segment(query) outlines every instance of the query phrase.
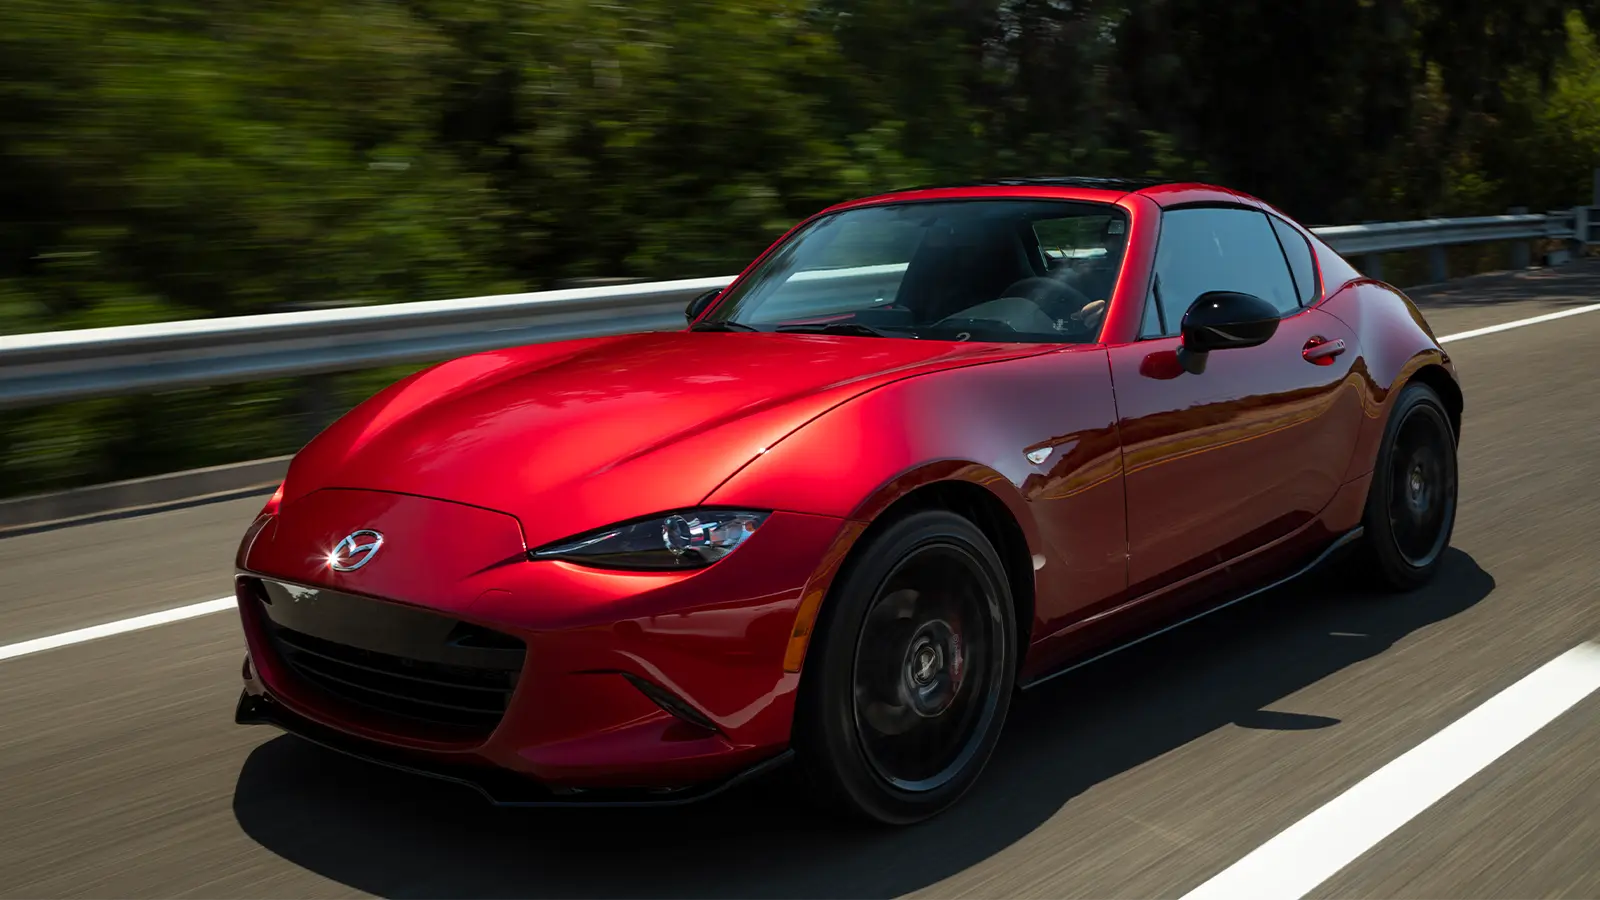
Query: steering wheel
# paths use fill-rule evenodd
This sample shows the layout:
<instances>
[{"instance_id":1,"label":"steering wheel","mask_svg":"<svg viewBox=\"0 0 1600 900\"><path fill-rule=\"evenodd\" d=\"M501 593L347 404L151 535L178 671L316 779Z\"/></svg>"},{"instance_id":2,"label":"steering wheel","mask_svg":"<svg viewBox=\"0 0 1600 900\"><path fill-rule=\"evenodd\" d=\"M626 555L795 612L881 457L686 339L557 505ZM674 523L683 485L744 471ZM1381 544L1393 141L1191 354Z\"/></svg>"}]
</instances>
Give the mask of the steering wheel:
<instances>
[{"instance_id":1,"label":"steering wheel","mask_svg":"<svg viewBox=\"0 0 1600 900\"><path fill-rule=\"evenodd\" d=\"M1054 319L1068 318L1092 302L1091 298L1074 287L1059 279L1047 277L1029 277L1011 284L1000 294L1001 298L1016 298L1029 300Z\"/></svg>"},{"instance_id":2,"label":"steering wheel","mask_svg":"<svg viewBox=\"0 0 1600 900\"><path fill-rule=\"evenodd\" d=\"M1001 297L1023 299L1032 303L1052 320L1068 322L1076 326L1075 331L1090 332L1096 328L1104 311L1105 301L1099 301L1098 315L1091 319L1080 315L1088 306L1098 303L1076 288L1056 278L1044 277L1030 277L1014 283L1002 292Z\"/></svg>"}]
</instances>

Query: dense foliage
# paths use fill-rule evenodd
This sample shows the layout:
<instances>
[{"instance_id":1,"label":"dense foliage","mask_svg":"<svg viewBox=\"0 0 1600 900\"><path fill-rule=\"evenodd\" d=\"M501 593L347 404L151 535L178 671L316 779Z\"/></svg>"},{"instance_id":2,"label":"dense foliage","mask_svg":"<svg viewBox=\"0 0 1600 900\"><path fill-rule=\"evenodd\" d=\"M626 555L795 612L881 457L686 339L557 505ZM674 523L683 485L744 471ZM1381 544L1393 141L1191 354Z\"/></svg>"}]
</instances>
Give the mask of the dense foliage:
<instances>
[{"instance_id":1,"label":"dense foliage","mask_svg":"<svg viewBox=\"0 0 1600 900\"><path fill-rule=\"evenodd\" d=\"M570 0L10 0L0 36L0 333L536 289L581 276L675 277L730 273L793 221L837 199L878 189L1004 173L1150 174L1214 178L1259 194L1312 223L1569 206L1586 200L1600 132L1600 63L1586 23L1600 19L1600 0L636 0L616 4ZM287 384L67 405L0 417L0 495L287 451L303 439ZM393 373L373 373L336 382L346 403Z\"/></svg>"}]
</instances>

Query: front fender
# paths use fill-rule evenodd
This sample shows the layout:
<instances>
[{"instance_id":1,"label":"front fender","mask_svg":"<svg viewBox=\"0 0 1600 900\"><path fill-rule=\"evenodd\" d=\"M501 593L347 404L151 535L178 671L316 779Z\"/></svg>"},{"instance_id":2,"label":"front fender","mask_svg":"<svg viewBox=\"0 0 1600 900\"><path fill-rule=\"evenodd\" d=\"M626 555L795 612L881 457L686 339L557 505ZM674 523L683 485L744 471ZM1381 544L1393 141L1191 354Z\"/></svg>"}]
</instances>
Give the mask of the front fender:
<instances>
[{"instance_id":1,"label":"front fender","mask_svg":"<svg viewBox=\"0 0 1600 900\"><path fill-rule=\"evenodd\" d=\"M838 405L768 450L712 492L704 501L709 505L778 509L870 523L900 499L932 484L957 481L978 486L997 498L1015 519L1033 566L1034 634L1048 634L1073 613L1117 595L1126 588L1126 519L1121 451L1107 353L1098 347L1076 347L1029 357L961 367L897 381Z\"/></svg>"}]
</instances>

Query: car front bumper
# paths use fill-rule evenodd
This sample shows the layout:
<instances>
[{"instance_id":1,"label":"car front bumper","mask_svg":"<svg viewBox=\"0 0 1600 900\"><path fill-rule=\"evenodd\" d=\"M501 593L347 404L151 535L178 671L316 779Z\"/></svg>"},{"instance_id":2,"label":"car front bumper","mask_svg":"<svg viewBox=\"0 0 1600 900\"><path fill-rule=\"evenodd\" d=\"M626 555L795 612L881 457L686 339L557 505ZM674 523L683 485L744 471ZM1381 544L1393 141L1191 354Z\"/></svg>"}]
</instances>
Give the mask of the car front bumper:
<instances>
[{"instance_id":1,"label":"car front bumper","mask_svg":"<svg viewBox=\"0 0 1600 900\"><path fill-rule=\"evenodd\" d=\"M522 559L442 573L425 554L395 555L369 567L379 575L331 573L319 549L327 537L296 523L292 506L243 548L235 586L248 650L237 721L269 724L356 756L469 785L501 804L684 803L719 791L786 759L800 674L791 665L797 618L826 587L859 527L831 518L777 512L734 555L694 572L624 573ZM386 499L410 518L443 529L461 526L443 501ZM342 518L400 531L348 494L341 499ZM342 520L318 529L332 533L349 524Z\"/></svg>"}]
</instances>

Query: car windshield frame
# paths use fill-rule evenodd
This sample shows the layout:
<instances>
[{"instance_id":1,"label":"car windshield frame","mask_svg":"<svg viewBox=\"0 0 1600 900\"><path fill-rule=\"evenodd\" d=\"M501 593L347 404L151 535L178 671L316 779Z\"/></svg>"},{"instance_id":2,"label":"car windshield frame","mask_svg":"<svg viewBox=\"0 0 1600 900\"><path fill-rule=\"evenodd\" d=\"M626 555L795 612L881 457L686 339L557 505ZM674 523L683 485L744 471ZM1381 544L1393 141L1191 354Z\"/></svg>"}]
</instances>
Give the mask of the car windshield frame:
<instances>
[{"instance_id":1,"label":"car windshield frame","mask_svg":"<svg viewBox=\"0 0 1600 900\"><path fill-rule=\"evenodd\" d=\"M1132 219L1124 206L1109 201L1042 197L986 197L978 198L932 198L868 203L821 214L794 230L713 303L692 326L692 330L751 331L1000 343L1099 343L1115 290L1125 276ZM804 298L820 298L810 307Z\"/></svg>"}]
</instances>

